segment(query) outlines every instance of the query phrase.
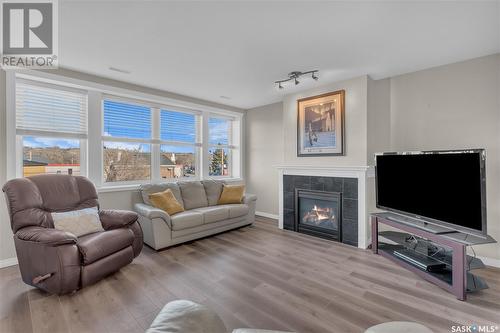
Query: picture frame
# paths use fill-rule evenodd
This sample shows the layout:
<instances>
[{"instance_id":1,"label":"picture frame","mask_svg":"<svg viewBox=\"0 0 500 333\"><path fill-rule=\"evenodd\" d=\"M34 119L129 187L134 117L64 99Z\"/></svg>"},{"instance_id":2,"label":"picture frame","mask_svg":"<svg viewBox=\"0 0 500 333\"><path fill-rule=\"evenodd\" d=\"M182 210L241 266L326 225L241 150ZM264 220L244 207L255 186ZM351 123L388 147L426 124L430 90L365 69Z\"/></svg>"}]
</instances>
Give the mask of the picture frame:
<instances>
[{"instance_id":1,"label":"picture frame","mask_svg":"<svg viewBox=\"0 0 500 333\"><path fill-rule=\"evenodd\" d=\"M341 156L345 155L344 129L345 117L345 90L341 90L318 95L297 100L297 157L322 156Z\"/></svg>"}]
</instances>

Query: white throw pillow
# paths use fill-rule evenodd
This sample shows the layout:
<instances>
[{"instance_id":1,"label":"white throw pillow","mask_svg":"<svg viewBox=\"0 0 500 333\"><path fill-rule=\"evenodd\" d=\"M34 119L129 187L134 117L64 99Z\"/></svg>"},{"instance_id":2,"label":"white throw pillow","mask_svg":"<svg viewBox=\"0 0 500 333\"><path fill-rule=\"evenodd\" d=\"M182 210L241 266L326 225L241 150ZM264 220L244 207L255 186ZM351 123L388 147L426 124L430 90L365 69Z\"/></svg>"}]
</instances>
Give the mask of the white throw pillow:
<instances>
[{"instance_id":1,"label":"white throw pillow","mask_svg":"<svg viewBox=\"0 0 500 333\"><path fill-rule=\"evenodd\" d=\"M51 213L54 224L55 229L64 231L69 232L73 234L78 237L95 232L104 231L99 216L97 207L92 207L94 208L89 208L73 211L57 213Z\"/></svg>"}]
</instances>

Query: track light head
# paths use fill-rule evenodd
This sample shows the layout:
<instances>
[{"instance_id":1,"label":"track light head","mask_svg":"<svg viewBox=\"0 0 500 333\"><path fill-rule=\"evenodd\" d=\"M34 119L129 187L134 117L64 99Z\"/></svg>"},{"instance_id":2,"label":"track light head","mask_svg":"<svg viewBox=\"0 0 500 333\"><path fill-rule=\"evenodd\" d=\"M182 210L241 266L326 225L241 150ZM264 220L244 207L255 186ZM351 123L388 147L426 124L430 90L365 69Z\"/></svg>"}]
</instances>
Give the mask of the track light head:
<instances>
[{"instance_id":1,"label":"track light head","mask_svg":"<svg viewBox=\"0 0 500 333\"><path fill-rule=\"evenodd\" d=\"M299 82L297 78L295 78L295 85L297 85L301 82L300 81Z\"/></svg>"},{"instance_id":2,"label":"track light head","mask_svg":"<svg viewBox=\"0 0 500 333\"><path fill-rule=\"evenodd\" d=\"M281 85L281 81L279 84L278 82L278 87L279 89L283 89L285 88Z\"/></svg>"},{"instance_id":3,"label":"track light head","mask_svg":"<svg viewBox=\"0 0 500 333\"><path fill-rule=\"evenodd\" d=\"M314 71L312 74L312 79L316 80L317 81L319 79L318 76L317 77Z\"/></svg>"}]
</instances>

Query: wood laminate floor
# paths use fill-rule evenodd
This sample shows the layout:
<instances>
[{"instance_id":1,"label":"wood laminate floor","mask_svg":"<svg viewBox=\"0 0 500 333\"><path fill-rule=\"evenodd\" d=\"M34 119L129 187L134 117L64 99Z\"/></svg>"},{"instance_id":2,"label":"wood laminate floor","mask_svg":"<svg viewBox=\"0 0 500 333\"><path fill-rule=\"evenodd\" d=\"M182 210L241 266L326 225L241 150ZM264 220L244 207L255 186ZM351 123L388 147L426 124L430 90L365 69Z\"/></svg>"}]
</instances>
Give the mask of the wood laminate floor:
<instances>
[{"instance_id":1,"label":"wood laminate floor","mask_svg":"<svg viewBox=\"0 0 500 333\"><path fill-rule=\"evenodd\" d=\"M362 332L368 327L385 321L404 320L420 322L437 332L450 332L453 324L500 325L500 269L487 268L478 272L490 284L490 289L470 295L467 302L458 301L450 294L379 256L353 247L278 229L276 220L258 218L254 225L157 252L146 247L134 262L117 273L94 285L67 296L48 295L22 283L17 266L0 269L0 332L144 332L164 304L174 299L188 299L208 305L220 315L229 329L244 327L275 329L303 332Z\"/></svg>"}]
</instances>

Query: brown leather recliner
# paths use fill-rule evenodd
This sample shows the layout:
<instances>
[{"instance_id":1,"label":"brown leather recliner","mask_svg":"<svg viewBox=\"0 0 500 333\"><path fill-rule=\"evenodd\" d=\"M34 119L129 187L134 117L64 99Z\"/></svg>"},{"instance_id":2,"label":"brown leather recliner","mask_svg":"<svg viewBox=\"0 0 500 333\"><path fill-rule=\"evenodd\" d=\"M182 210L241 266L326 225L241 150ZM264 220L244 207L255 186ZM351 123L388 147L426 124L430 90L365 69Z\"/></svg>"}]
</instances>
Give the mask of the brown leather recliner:
<instances>
[{"instance_id":1,"label":"brown leather recliner","mask_svg":"<svg viewBox=\"0 0 500 333\"><path fill-rule=\"evenodd\" d=\"M51 213L70 211L99 206L96 190L93 184L85 177L64 175L39 175L26 178L12 179L4 185L3 190L6 196L17 256L23 281L28 284L54 294L62 294L69 293L89 285L129 264L142 251L143 236L136 212L115 210L100 210L99 215L104 231L77 237L70 233L54 229Z\"/></svg>"}]
</instances>

